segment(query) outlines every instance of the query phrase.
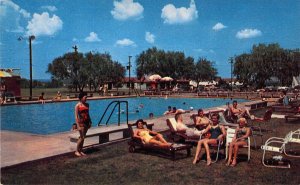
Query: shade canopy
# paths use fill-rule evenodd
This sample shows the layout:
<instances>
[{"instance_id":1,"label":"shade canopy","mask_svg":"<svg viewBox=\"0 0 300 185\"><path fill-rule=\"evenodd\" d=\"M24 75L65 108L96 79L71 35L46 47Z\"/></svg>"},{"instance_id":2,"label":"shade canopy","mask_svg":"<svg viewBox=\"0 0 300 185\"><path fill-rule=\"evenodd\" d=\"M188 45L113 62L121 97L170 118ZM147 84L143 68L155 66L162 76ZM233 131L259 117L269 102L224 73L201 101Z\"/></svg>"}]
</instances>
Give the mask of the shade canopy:
<instances>
[{"instance_id":1,"label":"shade canopy","mask_svg":"<svg viewBox=\"0 0 300 185\"><path fill-rule=\"evenodd\" d=\"M149 80L152 81L156 81L161 79L162 77L161 76L157 74L152 74L154 75L149 76Z\"/></svg>"},{"instance_id":2,"label":"shade canopy","mask_svg":"<svg viewBox=\"0 0 300 185\"><path fill-rule=\"evenodd\" d=\"M11 77L13 76L9 73L5 71L0 71L0 76L1 78L6 77Z\"/></svg>"}]
</instances>

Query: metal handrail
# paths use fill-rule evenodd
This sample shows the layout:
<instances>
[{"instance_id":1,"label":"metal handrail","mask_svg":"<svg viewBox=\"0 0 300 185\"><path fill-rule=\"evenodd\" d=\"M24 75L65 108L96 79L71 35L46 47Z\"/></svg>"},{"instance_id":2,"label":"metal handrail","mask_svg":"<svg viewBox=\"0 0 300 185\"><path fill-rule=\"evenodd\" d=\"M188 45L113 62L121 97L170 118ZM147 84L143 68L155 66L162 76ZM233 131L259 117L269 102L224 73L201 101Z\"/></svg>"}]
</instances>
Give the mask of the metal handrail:
<instances>
[{"instance_id":1,"label":"metal handrail","mask_svg":"<svg viewBox=\"0 0 300 185\"><path fill-rule=\"evenodd\" d=\"M99 122L98 121L98 126L100 126L102 121L108 110L111 105L115 104L105 124L106 125L107 125L117 105L118 107L118 126L120 126L120 116L121 112L120 109L120 105L121 103L125 103L126 105L126 111L127 125L128 123L128 101L123 101L115 100L117 101L112 101L107 107L102 116Z\"/></svg>"}]
</instances>

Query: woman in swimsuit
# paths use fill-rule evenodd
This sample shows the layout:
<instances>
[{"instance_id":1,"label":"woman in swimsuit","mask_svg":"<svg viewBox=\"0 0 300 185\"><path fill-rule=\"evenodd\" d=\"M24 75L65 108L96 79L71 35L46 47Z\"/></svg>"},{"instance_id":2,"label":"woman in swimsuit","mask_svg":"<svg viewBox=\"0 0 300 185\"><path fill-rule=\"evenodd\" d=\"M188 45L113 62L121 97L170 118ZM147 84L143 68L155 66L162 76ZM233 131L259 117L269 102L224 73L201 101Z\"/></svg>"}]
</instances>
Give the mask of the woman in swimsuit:
<instances>
[{"instance_id":1,"label":"woman in swimsuit","mask_svg":"<svg viewBox=\"0 0 300 185\"><path fill-rule=\"evenodd\" d=\"M247 145L248 141L248 137L250 136L251 132L250 128L245 126L247 123L245 118L240 118L238 121L239 125L240 126L236 128L235 135L232 141L229 146L229 154L228 161L226 165L229 166L229 165L234 167L235 165L236 167L237 159L237 155L239 147L244 146L242 145ZM232 157L232 153L233 155L233 160Z\"/></svg>"},{"instance_id":2,"label":"woman in swimsuit","mask_svg":"<svg viewBox=\"0 0 300 185\"><path fill-rule=\"evenodd\" d=\"M84 142L85 137L88 130L91 126L92 123L90 118L89 111L89 105L90 104L86 103L87 97L86 93L81 92L79 95L79 102L76 104L75 109L75 118L77 126L77 130L79 131L80 136L77 142L77 150L75 153L76 156L81 157L79 156L84 156L86 155L82 150Z\"/></svg>"},{"instance_id":3,"label":"woman in swimsuit","mask_svg":"<svg viewBox=\"0 0 300 185\"><path fill-rule=\"evenodd\" d=\"M152 144L167 148L171 146L171 144L166 141L161 134L158 133L144 128L143 125L144 125L144 121L141 119L140 119L136 121L137 128L134 132L134 137L141 139L144 144Z\"/></svg>"},{"instance_id":4,"label":"woman in swimsuit","mask_svg":"<svg viewBox=\"0 0 300 185\"><path fill-rule=\"evenodd\" d=\"M205 149L207 157L207 164L208 166L211 165L211 160L209 148L209 144L216 144L219 142L217 141L223 140L226 135L226 132L224 126L220 125L219 124L219 115L215 114L213 114L211 120L212 118L212 124L207 126L205 130L199 131L203 134L210 132L211 134L210 138L205 138L198 141L195 157L193 161L193 164L196 164L199 159L199 155L201 151L203 145Z\"/></svg>"}]
</instances>

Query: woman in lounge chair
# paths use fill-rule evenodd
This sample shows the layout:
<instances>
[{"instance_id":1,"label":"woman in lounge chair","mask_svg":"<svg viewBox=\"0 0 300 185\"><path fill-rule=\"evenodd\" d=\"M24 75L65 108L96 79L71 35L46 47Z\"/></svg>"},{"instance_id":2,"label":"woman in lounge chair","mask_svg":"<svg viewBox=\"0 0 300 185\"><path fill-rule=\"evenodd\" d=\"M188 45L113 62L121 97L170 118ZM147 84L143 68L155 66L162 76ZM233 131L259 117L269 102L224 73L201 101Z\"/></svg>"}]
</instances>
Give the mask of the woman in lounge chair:
<instances>
[{"instance_id":1,"label":"woman in lounge chair","mask_svg":"<svg viewBox=\"0 0 300 185\"><path fill-rule=\"evenodd\" d=\"M229 166L229 165L233 167L236 166L237 162L237 154L240 147L248 144L248 138L251 132L250 128L246 126L247 124L247 122L245 118L239 118L238 122L239 126L239 127L236 128L235 135L232 141L229 146L229 150L228 161L226 165ZM232 160L232 156L233 154L233 158Z\"/></svg>"},{"instance_id":2,"label":"woman in lounge chair","mask_svg":"<svg viewBox=\"0 0 300 185\"><path fill-rule=\"evenodd\" d=\"M201 131L200 130L201 134L206 134L204 133L210 132L211 134L210 138L205 138L199 141L198 142L195 157L193 161L193 164L196 164L199 159L199 156L203 145L205 149L207 158L207 164L208 166L211 165L211 159L210 155L209 144L216 144L219 142L217 141L222 141L226 135L226 132L224 126L220 125L219 124L219 115L217 114L213 114L211 120L212 118L212 124L207 126L207 128Z\"/></svg>"},{"instance_id":3,"label":"woman in lounge chair","mask_svg":"<svg viewBox=\"0 0 300 185\"><path fill-rule=\"evenodd\" d=\"M136 121L137 128L134 132L134 137L137 138L141 139L141 141L145 144L150 144L157 145L163 147L169 148L172 144L167 142L163 137L162 135L156 132L146 129L143 127L144 123L145 122L141 119L140 119Z\"/></svg>"}]
</instances>

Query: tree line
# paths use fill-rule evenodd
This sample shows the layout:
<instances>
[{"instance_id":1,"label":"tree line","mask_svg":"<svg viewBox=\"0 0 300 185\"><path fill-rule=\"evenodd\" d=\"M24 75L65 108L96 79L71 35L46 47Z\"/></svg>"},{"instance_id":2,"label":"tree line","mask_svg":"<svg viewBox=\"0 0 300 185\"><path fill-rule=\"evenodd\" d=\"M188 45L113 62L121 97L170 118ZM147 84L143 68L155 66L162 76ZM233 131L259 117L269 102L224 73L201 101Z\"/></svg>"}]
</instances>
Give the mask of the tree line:
<instances>
[{"instance_id":1,"label":"tree line","mask_svg":"<svg viewBox=\"0 0 300 185\"><path fill-rule=\"evenodd\" d=\"M293 76L298 76L300 71L300 50L298 49L291 50L281 48L279 44L275 43L276 44L262 44L254 45L250 53L244 53L235 57L234 70L233 72L239 81L244 83L244 85L252 86L257 88L261 88L266 86L268 81L275 78L279 79L279 85L284 86L291 86Z\"/></svg>"},{"instance_id":2,"label":"tree line","mask_svg":"<svg viewBox=\"0 0 300 185\"><path fill-rule=\"evenodd\" d=\"M90 90L97 91L100 86L106 83L113 83L115 87L121 84L125 76L126 68L117 61L114 61L109 53L95 53L89 52L84 54L77 52L70 52L54 59L48 66L47 72L52 75L52 80L58 81L62 81L71 88L76 90L81 90L89 84ZM251 52L242 54L234 57L234 66L233 73L238 80L248 86L259 88L266 86L266 81L274 77L280 79L280 85L284 85L289 86L292 81L292 77L299 75L300 69L300 53L299 49L290 50L281 48L278 44L260 44L253 46ZM168 76L176 80L193 80L197 82L214 80L217 76L218 72L214 65L214 62L204 58L200 58L195 61L194 57L186 56L183 52L175 51L164 51L154 47L146 50L137 55L135 60L136 64L137 78L142 79L147 76L154 74L158 74L163 77Z\"/></svg>"}]
</instances>

